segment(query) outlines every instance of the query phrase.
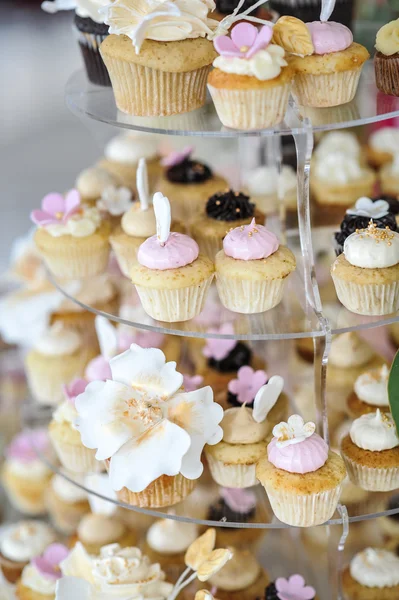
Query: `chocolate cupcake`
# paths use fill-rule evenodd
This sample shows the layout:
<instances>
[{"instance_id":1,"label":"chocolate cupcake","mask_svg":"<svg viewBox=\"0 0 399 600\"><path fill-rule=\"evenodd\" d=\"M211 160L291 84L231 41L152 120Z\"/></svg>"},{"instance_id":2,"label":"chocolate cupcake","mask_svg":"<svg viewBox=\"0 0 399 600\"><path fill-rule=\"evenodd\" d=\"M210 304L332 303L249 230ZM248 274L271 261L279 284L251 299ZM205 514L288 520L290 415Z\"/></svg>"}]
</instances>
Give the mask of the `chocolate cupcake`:
<instances>
[{"instance_id":1,"label":"chocolate cupcake","mask_svg":"<svg viewBox=\"0 0 399 600\"><path fill-rule=\"evenodd\" d=\"M375 76L377 88L386 95L399 96L399 45L398 40L399 24L399 20L393 20L380 28L377 33L375 46L377 51L374 58Z\"/></svg>"},{"instance_id":2,"label":"chocolate cupcake","mask_svg":"<svg viewBox=\"0 0 399 600\"><path fill-rule=\"evenodd\" d=\"M398 231L395 216L390 209L390 204L384 200L373 200L364 197L359 199L354 207L346 211L346 214L340 226L340 230L334 234L336 256L340 255L343 251L344 243L347 237L359 229L366 229L371 219L378 228L388 228L394 231Z\"/></svg>"},{"instance_id":3,"label":"chocolate cupcake","mask_svg":"<svg viewBox=\"0 0 399 600\"><path fill-rule=\"evenodd\" d=\"M249 196L241 192L236 192L230 189L212 195L207 201L204 214L197 217L191 224L190 229L192 237L196 240L200 248L201 252L207 255L213 260L217 253L222 249L224 237L231 228L239 227L250 223L254 216L258 224L263 224L265 220L265 215L260 211L256 209L255 204L251 201Z\"/></svg>"},{"instance_id":4,"label":"chocolate cupcake","mask_svg":"<svg viewBox=\"0 0 399 600\"><path fill-rule=\"evenodd\" d=\"M164 171L158 182L158 189L162 190L163 194L168 197L171 203L173 217L182 221L195 219L196 215L203 210L207 199L213 194L228 187L227 181L223 178L213 173L209 166L197 160L191 158L193 147L188 147L179 152L173 152L161 161L162 166L165 167Z\"/></svg>"}]
</instances>

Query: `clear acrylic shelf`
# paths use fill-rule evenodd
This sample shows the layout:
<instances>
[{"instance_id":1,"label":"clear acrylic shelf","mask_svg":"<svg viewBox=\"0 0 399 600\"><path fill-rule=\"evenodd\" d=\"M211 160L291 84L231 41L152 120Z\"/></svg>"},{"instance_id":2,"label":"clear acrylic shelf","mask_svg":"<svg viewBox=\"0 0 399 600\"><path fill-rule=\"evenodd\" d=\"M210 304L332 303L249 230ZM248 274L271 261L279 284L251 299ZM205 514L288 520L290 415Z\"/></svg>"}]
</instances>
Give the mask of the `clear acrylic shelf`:
<instances>
[{"instance_id":1,"label":"clear acrylic shelf","mask_svg":"<svg viewBox=\"0 0 399 600\"><path fill-rule=\"evenodd\" d=\"M357 93L353 101L347 104L335 107L318 109L302 107L291 103L284 122L273 128L263 130L241 131L226 128L221 124L210 98L203 108L188 113L167 117L136 117L124 114L117 109L111 87L98 86L89 82L84 71L78 71L68 81L65 94L67 104L73 113L81 117L86 117L112 126L145 132L169 135L237 138L235 137L286 135L300 133L305 129L305 121L310 121L314 132L352 127L375 122L399 115L399 98L384 95L376 89L373 62L369 60L363 68Z\"/></svg>"}]
</instances>

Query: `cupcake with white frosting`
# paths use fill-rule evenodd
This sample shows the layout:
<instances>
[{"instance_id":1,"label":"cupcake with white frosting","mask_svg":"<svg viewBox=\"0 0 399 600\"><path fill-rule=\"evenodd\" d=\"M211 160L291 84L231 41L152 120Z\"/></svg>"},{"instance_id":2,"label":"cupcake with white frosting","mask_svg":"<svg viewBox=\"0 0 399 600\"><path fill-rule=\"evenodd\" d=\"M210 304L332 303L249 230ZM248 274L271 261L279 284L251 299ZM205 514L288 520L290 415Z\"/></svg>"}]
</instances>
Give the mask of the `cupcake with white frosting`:
<instances>
[{"instance_id":1,"label":"cupcake with white frosting","mask_svg":"<svg viewBox=\"0 0 399 600\"><path fill-rule=\"evenodd\" d=\"M332 153L339 153L349 157L352 157L361 163L362 157L362 152L361 145L357 136L350 131L332 131L323 135L316 147L313 154L312 160L322 160Z\"/></svg>"},{"instance_id":2,"label":"cupcake with white frosting","mask_svg":"<svg viewBox=\"0 0 399 600\"><path fill-rule=\"evenodd\" d=\"M231 547L233 556L221 570L209 579L209 585L217 589L215 597L221 600L254 600L262 596L269 583L269 578L266 572L258 562L256 558L250 551Z\"/></svg>"},{"instance_id":3,"label":"cupcake with white frosting","mask_svg":"<svg viewBox=\"0 0 399 600\"><path fill-rule=\"evenodd\" d=\"M399 487L399 439L393 419L390 414L377 409L376 412L366 414L353 421L349 434L342 439L341 446L341 452L351 481L364 489L371 491L389 491Z\"/></svg>"},{"instance_id":4,"label":"cupcake with white frosting","mask_svg":"<svg viewBox=\"0 0 399 600\"><path fill-rule=\"evenodd\" d=\"M399 194L399 150L393 157L392 162L383 165L379 172L379 178L381 190L382 193L390 196L397 197Z\"/></svg>"},{"instance_id":5,"label":"cupcake with white frosting","mask_svg":"<svg viewBox=\"0 0 399 600\"><path fill-rule=\"evenodd\" d=\"M383 127L378 129L371 134L368 140L367 149L367 154L370 164L375 167L380 167L385 164L392 162L394 156L399 153L399 129L395 127L391 127Z\"/></svg>"},{"instance_id":6,"label":"cupcake with white frosting","mask_svg":"<svg viewBox=\"0 0 399 600\"><path fill-rule=\"evenodd\" d=\"M83 516L79 523L75 533L70 540L70 545L74 545L76 542L80 542L83 546L88 554L93 555L98 555L102 547L111 544L118 544L120 547L125 548L136 545L137 537L134 531L125 525L114 515L107 515L99 513L90 513Z\"/></svg>"},{"instance_id":7,"label":"cupcake with white frosting","mask_svg":"<svg viewBox=\"0 0 399 600\"><path fill-rule=\"evenodd\" d=\"M355 313L365 315L386 315L396 312L399 308L399 233L386 229L378 229L371 220L367 229L362 229L350 235L344 242L344 252L338 256L331 268L331 272L338 298L347 309Z\"/></svg>"},{"instance_id":8,"label":"cupcake with white frosting","mask_svg":"<svg viewBox=\"0 0 399 600\"><path fill-rule=\"evenodd\" d=\"M355 555L350 564L343 572L342 577L342 585L343 591L347 600L394 600L399 596L399 558L393 553L382 549L369 547Z\"/></svg>"},{"instance_id":9,"label":"cupcake with white frosting","mask_svg":"<svg viewBox=\"0 0 399 600\"><path fill-rule=\"evenodd\" d=\"M16 587L16 595L19 600L55 600L56 594L56 586L57 582L62 576L60 569L60 563L68 557L69 549L65 546L58 543L53 543L44 550L43 554L34 557L29 564L25 566Z\"/></svg>"},{"instance_id":10,"label":"cupcake with white frosting","mask_svg":"<svg viewBox=\"0 0 399 600\"><path fill-rule=\"evenodd\" d=\"M27 355L25 363L29 387L34 398L40 404L55 406L61 403L63 399L62 386L83 375L86 365L96 354L95 350L86 346L82 337L77 331L66 328L59 322L50 327L41 337Z\"/></svg>"},{"instance_id":11,"label":"cupcake with white frosting","mask_svg":"<svg viewBox=\"0 0 399 600\"><path fill-rule=\"evenodd\" d=\"M82 486L84 485L84 481L83 477L77 474L66 471L66 474L72 481L59 474L55 474L52 478L45 492L45 503L51 520L57 530L64 534L70 535L75 531L81 519L90 509L87 492L81 487L72 482L76 482Z\"/></svg>"},{"instance_id":12,"label":"cupcake with white frosting","mask_svg":"<svg viewBox=\"0 0 399 600\"><path fill-rule=\"evenodd\" d=\"M16 583L20 576L24 567L35 557L39 555L52 543L56 540L56 535L53 529L46 523L35 520L26 520L24 521L19 521L5 529L0 538L0 566L3 574L7 581L11 583Z\"/></svg>"},{"instance_id":13,"label":"cupcake with white frosting","mask_svg":"<svg viewBox=\"0 0 399 600\"><path fill-rule=\"evenodd\" d=\"M284 118L288 103L294 73L285 59L285 50L275 43L271 43L273 32L272 25L265 25L259 30L251 23L240 23L231 29L231 37L220 35L215 38L214 45L219 55L213 62L214 68L208 76L208 87L220 120L225 127L246 130L268 128L281 122Z\"/></svg>"},{"instance_id":14,"label":"cupcake with white frosting","mask_svg":"<svg viewBox=\"0 0 399 600\"><path fill-rule=\"evenodd\" d=\"M44 461L53 459L50 441L45 430L38 429L33 431L23 431L15 437L5 451L5 459L1 473L1 479L10 502L22 513L30 515L39 515L45 513L45 490L53 472Z\"/></svg>"},{"instance_id":15,"label":"cupcake with white frosting","mask_svg":"<svg viewBox=\"0 0 399 600\"><path fill-rule=\"evenodd\" d=\"M295 170L289 165L283 165L279 174L274 166L264 165L244 173L243 178L243 191L250 196L255 205L266 214L266 216L278 213L279 209L279 199L281 198L287 211L296 212L297 208L297 179Z\"/></svg>"},{"instance_id":16,"label":"cupcake with white frosting","mask_svg":"<svg viewBox=\"0 0 399 600\"><path fill-rule=\"evenodd\" d=\"M93 205L100 199L104 191L109 188L118 187L122 185L121 179L115 174L100 166L92 166L81 171L76 178L75 186L81 197L82 203Z\"/></svg>"},{"instance_id":17,"label":"cupcake with white frosting","mask_svg":"<svg viewBox=\"0 0 399 600\"><path fill-rule=\"evenodd\" d=\"M377 407L384 411L389 412L388 383L389 373L388 367L384 364L382 367L365 372L358 377L355 382L353 391L347 400L347 406L349 414L353 418L357 418L368 413L375 412Z\"/></svg>"},{"instance_id":18,"label":"cupcake with white frosting","mask_svg":"<svg viewBox=\"0 0 399 600\"><path fill-rule=\"evenodd\" d=\"M35 244L45 263L55 276L64 279L81 279L95 276L104 272L107 268L109 255L109 239L110 224L102 219L100 212L97 208L82 204L79 192L71 189L65 196L57 193L52 193L45 196L42 201L41 208L32 211L31 218L38 228L34 236Z\"/></svg>"}]
</instances>

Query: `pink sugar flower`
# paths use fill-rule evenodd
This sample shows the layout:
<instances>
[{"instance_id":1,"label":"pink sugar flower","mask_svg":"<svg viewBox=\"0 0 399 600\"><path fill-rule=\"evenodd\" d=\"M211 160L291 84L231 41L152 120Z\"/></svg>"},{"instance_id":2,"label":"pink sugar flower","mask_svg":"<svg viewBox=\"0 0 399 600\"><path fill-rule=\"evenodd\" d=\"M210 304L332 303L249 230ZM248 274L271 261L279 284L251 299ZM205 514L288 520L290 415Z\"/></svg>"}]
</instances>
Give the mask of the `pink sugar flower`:
<instances>
[{"instance_id":1,"label":"pink sugar flower","mask_svg":"<svg viewBox=\"0 0 399 600\"><path fill-rule=\"evenodd\" d=\"M237 379L231 380L228 384L228 390L237 397L238 402L248 404L252 402L260 388L266 383L268 378L266 372L262 370L255 371L249 366L242 366L237 373Z\"/></svg>"},{"instance_id":2,"label":"pink sugar flower","mask_svg":"<svg viewBox=\"0 0 399 600\"><path fill-rule=\"evenodd\" d=\"M222 360L227 357L232 350L233 350L237 343L235 339L215 338L210 337L206 340L206 344L202 351L204 356L208 358L212 358L216 360ZM218 328L212 328L208 330L208 333L227 335L234 335L234 329L231 323L227 323Z\"/></svg>"},{"instance_id":3,"label":"pink sugar flower","mask_svg":"<svg viewBox=\"0 0 399 600\"><path fill-rule=\"evenodd\" d=\"M38 459L37 452L41 453L46 453L49 449L49 438L46 430L42 429L31 431L27 430L21 432L14 437L10 444L6 449L5 453L7 458L11 458L23 462L28 463Z\"/></svg>"},{"instance_id":4,"label":"pink sugar flower","mask_svg":"<svg viewBox=\"0 0 399 600\"><path fill-rule=\"evenodd\" d=\"M240 513L247 513L253 510L256 506L256 497L254 493L250 491L244 489L234 488L221 488L220 493L221 497L229 508L234 511Z\"/></svg>"},{"instance_id":5,"label":"pink sugar flower","mask_svg":"<svg viewBox=\"0 0 399 600\"><path fill-rule=\"evenodd\" d=\"M68 556L69 552L68 548L61 544L56 543L49 545L42 555L37 557L32 560L32 564L39 572L42 575L46 578L54 581L59 579L62 575L59 565Z\"/></svg>"},{"instance_id":6,"label":"pink sugar flower","mask_svg":"<svg viewBox=\"0 0 399 600\"><path fill-rule=\"evenodd\" d=\"M306 586L304 578L300 574L295 574L288 579L282 578L278 578L275 583L278 597L281 600L313 600L315 596L315 589L310 586Z\"/></svg>"},{"instance_id":7,"label":"pink sugar flower","mask_svg":"<svg viewBox=\"0 0 399 600\"><path fill-rule=\"evenodd\" d=\"M192 146L187 146L181 151L172 151L168 156L164 157L161 161L162 166L169 168L180 164L189 158L195 148Z\"/></svg>"},{"instance_id":8,"label":"pink sugar flower","mask_svg":"<svg viewBox=\"0 0 399 600\"><path fill-rule=\"evenodd\" d=\"M59 224L65 224L80 208L80 203L81 201L79 192L75 189L72 189L66 194L65 199L62 194L56 193L50 193L43 198L41 205L41 209L36 209L31 212L31 220L40 227L44 227L48 225Z\"/></svg>"},{"instance_id":9,"label":"pink sugar flower","mask_svg":"<svg viewBox=\"0 0 399 600\"><path fill-rule=\"evenodd\" d=\"M80 395L80 394L84 392L88 384L88 380L81 378L76 378L72 382L68 384L63 386L63 392L67 401L71 404L74 405L76 397Z\"/></svg>"},{"instance_id":10,"label":"pink sugar flower","mask_svg":"<svg viewBox=\"0 0 399 600\"><path fill-rule=\"evenodd\" d=\"M110 369L109 359L101 355L100 355L90 361L86 368L85 373L85 377L89 382L98 381L105 381L112 378L111 367Z\"/></svg>"},{"instance_id":11,"label":"pink sugar flower","mask_svg":"<svg viewBox=\"0 0 399 600\"><path fill-rule=\"evenodd\" d=\"M272 38L273 32L272 28L268 26L264 26L258 31L257 27L248 23L240 23L231 30L231 37L227 36L219 36L215 38L214 43L215 48L220 55L227 57L249 59L261 50L266 48L269 44Z\"/></svg>"},{"instance_id":12,"label":"pink sugar flower","mask_svg":"<svg viewBox=\"0 0 399 600\"><path fill-rule=\"evenodd\" d=\"M203 378L201 375L197 375L191 376L184 374L183 377L183 386L186 392L191 392L196 390L201 386L203 382Z\"/></svg>"}]
</instances>

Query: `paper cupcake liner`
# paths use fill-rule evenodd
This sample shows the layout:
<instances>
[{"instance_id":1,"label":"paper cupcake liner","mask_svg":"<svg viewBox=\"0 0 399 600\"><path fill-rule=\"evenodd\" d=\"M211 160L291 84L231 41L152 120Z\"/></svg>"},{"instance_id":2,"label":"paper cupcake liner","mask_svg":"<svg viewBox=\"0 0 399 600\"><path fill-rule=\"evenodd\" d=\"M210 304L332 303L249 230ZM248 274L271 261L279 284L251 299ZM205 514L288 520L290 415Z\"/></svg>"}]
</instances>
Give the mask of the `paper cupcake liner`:
<instances>
[{"instance_id":1,"label":"paper cupcake liner","mask_svg":"<svg viewBox=\"0 0 399 600\"><path fill-rule=\"evenodd\" d=\"M352 312L363 315L387 315L395 312L399 310L399 282L395 282L384 284L359 284L341 279L332 273L332 277L338 298L345 307Z\"/></svg>"},{"instance_id":2,"label":"paper cupcake liner","mask_svg":"<svg viewBox=\"0 0 399 600\"><path fill-rule=\"evenodd\" d=\"M330 490L318 493L302 495L287 491L281 491L268 487L266 482L264 486L274 513L279 520L291 526L308 527L323 524L333 516L339 500L341 489L341 484Z\"/></svg>"},{"instance_id":3,"label":"paper cupcake liner","mask_svg":"<svg viewBox=\"0 0 399 600\"><path fill-rule=\"evenodd\" d=\"M120 501L130 505L145 508L157 508L171 506L180 502L192 492L196 484L196 480L190 480L179 474L175 476L161 476L154 481L146 488L141 492L135 493L125 488L117 492L117 496Z\"/></svg>"},{"instance_id":4,"label":"paper cupcake liner","mask_svg":"<svg viewBox=\"0 0 399 600\"><path fill-rule=\"evenodd\" d=\"M212 97L219 118L224 126L237 129L243 129L247 130L268 128L281 122L284 118L288 103L291 87L291 83L283 85L276 85L269 88L249 90L217 88L208 84L208 88Z\"/></svg>"},{"instance_id":5,"label":"paper cupcake liner","mask_svg":"<svg viewBox=\"0 0 399 600\"><path fill-rule=\"evenodd\" d=\"M195 285L178 289L165 289L147 288L142 286L136 285L136 289L140 298L143 307L146 313L151 317L156 320L172 323L189 320L200 314L204 306L205 300L207 294L213 278L213 274L201 282Z\"/></svg>"},{"instance_id":6,"label":"paper cupcake liner","mask_svg":"<svg viewBox=\"0 0 399 600\"><path fill-rule=\"evenodd\" d=\"M105 86L111 86L111 83L107 69L100 54L99 48L102 42L104 41L108 34L98 34L81 31L74 24L73 29L83 57L87 75L90 81L95 84Z\"/></svg>"},{"instance_id":7,"label":"paper cupcake liner","mask_svg":"<svg viewBox=\"0 0 399 600\"><path fill-rule=\"evenodd\" d=\"M319 75L297 73L293 83L292 94L299 105L314 107L327 107L336 106L350 102L355 96L361 72L361 66L355 69L326 74L317 74Z\"/></svg>"},{"instance_id":8,"label":"paper cupcake liner","mask_svg":"<svg viewBox=\"0 0 399 600\"><path fill-rule=\"evenodd\" d=\"M377 88L382 92L387 95L399 96L399 60L396 55L390 56L384 56L381 52L377 52L374 58L375 78Z\"/></svg>"},{"instance_id":9,"label":"paper cupcake liner","mask_svg":"<svg viewBox=\"0 0 399 600\"><path fill-rule=\"evenodd\" d=\"M55 451L63 467L68 470L75 473L97 473L102 471L104 467L103 461L97 461L95 457L96 451L93 449L86 448L83 444L79 445L71 444L63 440L59 440L50 429L49 434Z\"/></svg>"},{"instance_id":10,"label":"paper cupcake liner","mask_svg":"<svg viewBox=\"0 0 399 600\"><path fill-rule=\"evenodd\" d=\"M390 491L399 488L399 467L381 468L374 468L359 464L349 458L342 452L342 457L345 463L350 480L356 485L368 491Z\"/></svg>"},{"instance_id":11,"label":"paper cupcake liner","mask_svg":"<svg viewBox=\"0 0 399 600\"><path fill-rule=\"evenodd\" d=\"M206 83L210 65L192 71L173 73L158 70L110 57L100 49L101 54L109 73L116 102L118 109L125 113L137 116L165 116L187 112L202 107L206 100Z\"/></svg>"},{"instance_id":12,"label":"paper cupcake liner","mask_svg":"<svg viewBox=\"0 0 399 600\"><path fill-rule=\"evenodd\" d=\"M261 281L247 280L241 280L237 278L230 278L216 272L216 284L220 300L225 307L231 311L246 314L250 314L261 313L271 309L280 303L284 290L285 278Z\"/></svg>"},{"instance_id":13,"label":"paper cupcake liner","mask_svg":"<svg viewBox=\"0 0 399 600\"><path fill-rule=\"evenodd\" d=\"M254 486L258 484L255 473L256 467L255 463L251 465L241 464L227 464L214 458L210 453L205 453L212 476L215 482L224 487L239 488L246 488Z\"/></svg>"},{"instance_id":14,"label":"paper cupcake liner","mask_svg":"<svg viewBox=\"0 0 399 600\"><path fill-rule=\"evenodd\" d=\"M118 239L118 236L110 236L110 243L119 266L124 276L128 278L130 277L130 270L136 259L138 249L145 239L138 237L133 239L127 243Z\"/></svg>"}]
</instances>

